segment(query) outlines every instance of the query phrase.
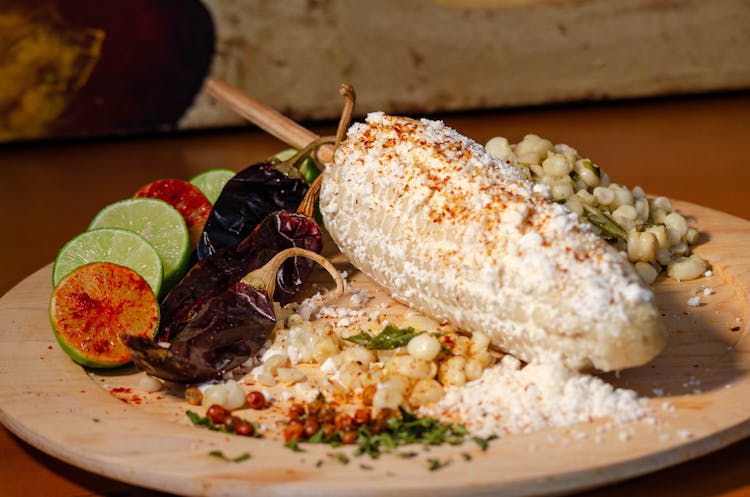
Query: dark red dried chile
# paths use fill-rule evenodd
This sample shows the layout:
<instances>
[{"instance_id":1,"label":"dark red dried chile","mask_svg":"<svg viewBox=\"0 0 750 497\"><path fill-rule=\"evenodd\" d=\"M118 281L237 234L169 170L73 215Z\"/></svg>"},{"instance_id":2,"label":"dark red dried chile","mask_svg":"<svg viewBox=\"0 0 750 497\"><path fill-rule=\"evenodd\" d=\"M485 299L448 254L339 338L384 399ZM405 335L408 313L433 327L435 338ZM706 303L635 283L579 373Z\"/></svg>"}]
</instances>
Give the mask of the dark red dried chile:
<instances>
[{"instance_id":1,"label":"dark red dried chile","mask_svg":"<svg viewBox=\"0 0 750 497\"><path fill-rule=\"evenodd\" d=\"M171 341L196 314L206 301L223 293L250 272L262 266L281 250L292 247L298 247L320 253L322 249L322 238L320 230L314 222L305 216L287 212L276 212L267 216L246 239L237 245L228 247L202 260L193 267L178 285L173 288L161 304L161 321L157 339L165 341ZM285 262L277 275L275 299L283 304L290 301L299 291L313 267L313 262L303 258L295 258Z\"/></svg>"},{"instance_id":2,"label":"dark red dried chile","mask_svg":"<svg viewBox=\"0 0 750 497\"><path fill-rule=\"evenodd\" d=\"M130 350L134 363L151 375L170 381L181 382L203 381L220 377L243 363L259 351L266 341L276 322L272 300L263 292L240 281L235 286L218 296L206 301L196 316L174 338L169 348L165 349L150 339L127 335L122 338Z\"/></svg>"},{"instance_id":3,"label":"dark red dried chile","mask_svg":"<svg viewBox=\"0 0 750 497\"><path fill-rule=\"evenodd\" d=\"M199 261L225 247L238 244L251 233L256 226L270 213L276 211L295 212L308 188L303 180L289 178L274 168L276 162L268 161L253 165L239 172L225 185L206 222L196 252Z\"/></svg>"}]
</instances>

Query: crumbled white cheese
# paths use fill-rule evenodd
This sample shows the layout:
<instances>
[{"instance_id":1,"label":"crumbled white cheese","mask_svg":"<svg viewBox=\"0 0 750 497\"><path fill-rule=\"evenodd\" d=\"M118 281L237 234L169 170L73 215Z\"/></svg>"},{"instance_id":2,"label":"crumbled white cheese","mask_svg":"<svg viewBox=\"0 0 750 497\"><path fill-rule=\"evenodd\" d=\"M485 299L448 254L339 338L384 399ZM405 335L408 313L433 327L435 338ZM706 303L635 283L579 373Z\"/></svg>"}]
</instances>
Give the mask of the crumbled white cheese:
<instances>
[{"instance_id":1,"label":"crumbled white cheese","mask_svg":"<svg viewBox=\"0 0 750 497\"><path fill-rule=\"evenodd\" d=\"M679 436L684 439L689 439L693 437L693 433L686 429L682 429L678 431L678 436Z\"/></svg>"},{"instance_id":2,"label":"crumbled white cheese","mask_svg":"<svg viewBox=\"0 0 750 497\"><path fill-rule=\"evenodd\" d=\"M609 416L619 424L644 418L649 412L645 399L640 399L634 391L615 388L598 377L569 370L558 362L531 363L521 369L517 359L507 355L500 363L486 370L481 378L463 386L446 388L444 398L433 406L421 408L420 412L426 415L460 419L472 433L482 436L532 432L548 426L563 426Z\"/></svg>"},{"instance_id":3,"label":"crumbled white cheese","mask_svg":"<svg viewBox=\"0 0 750 497\"><path fill-rule=\"evenodd\" d=\"M699 296L692 296L694 297L690 297L687 301L687 305L692 307L696 307L700 306L701 302Z\"/></svg>"}]
</instances>

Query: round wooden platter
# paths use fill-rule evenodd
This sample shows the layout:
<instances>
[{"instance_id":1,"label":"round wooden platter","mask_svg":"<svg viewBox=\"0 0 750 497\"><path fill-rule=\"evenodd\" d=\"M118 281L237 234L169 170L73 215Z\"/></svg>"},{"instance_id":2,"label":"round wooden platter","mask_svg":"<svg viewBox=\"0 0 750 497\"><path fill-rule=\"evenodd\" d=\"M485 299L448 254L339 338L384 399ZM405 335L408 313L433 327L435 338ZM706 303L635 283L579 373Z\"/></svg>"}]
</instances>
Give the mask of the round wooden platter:
<instances>
[{"instance_id":1,"label":"round wooden platter","mask_svg":"<svg viewBox=\"0 0 750 497\"><path fill-rule=\"evenodd\" d=\"M145 487L183 495L275 495L387 495L397 490L401 495L459 496L496 494L511 495L564 494L609 483L664 468L720 448L750 435L750 348L746 336L750 282L750 257L744 249L750 242L750 221L691 204L676 202L678 209L691 217L705 235L696 251L711 262L713 275L691 282L659 281L655 286L658 302L670 332L670 341L664 353L645 367L602 376L614 385L633 389L650 401L652 419L620 425L608 419L499 438L485 451L471 441L459 446L435 447L408 459L386 454L377 459L352 456L352 448L304 445L304 452L292 452L277 438L242 438L193 427L184 413L190 407L181 399L179 389L148 393L137 390L141 374L131 368L92 373L73 363L59 348L50 329L47 309L50 292L50 265L28 277L0 300L0 422L26 441L57 458L102 475ZM407 309L392 301L363 275L354 271L349 278L351 286L370 289L375 298L368 304L376 308L385 303L385 313L396 321ZM208 454L218 450L231 459L247 452L251 458L241 462L229 462ZM701 302L699 307L687 306L689 297L698 294ZM429 470L429 458L445 464L438 470ZM330 455L334 453L350 455L348 465ZM345 268L347 262L338 258L337 265ZM710 295L703 294L704 287L713 289Z\"/></svg>"}]
</instances>

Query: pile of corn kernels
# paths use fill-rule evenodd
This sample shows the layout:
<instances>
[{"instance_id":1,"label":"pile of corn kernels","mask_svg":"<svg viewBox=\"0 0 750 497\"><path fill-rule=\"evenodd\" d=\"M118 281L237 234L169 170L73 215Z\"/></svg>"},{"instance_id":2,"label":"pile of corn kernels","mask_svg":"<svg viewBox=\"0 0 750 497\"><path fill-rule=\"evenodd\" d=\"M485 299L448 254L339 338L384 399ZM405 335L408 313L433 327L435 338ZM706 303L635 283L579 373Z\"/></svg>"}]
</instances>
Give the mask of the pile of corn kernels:
<instances>
[{"instance_id":1,"label":"pile of corn kernels","mask_svg":"<svg viewBox=\"0 0 750 497\"><path fill-rule=\"evenodd\" d=\"M664 269L670 277L677 280L690 280L701 276L708 268L708 263L699 256L691 253L691 247L697 243L699 236L698 230L688 225L687 219L672 208L670 201L664 197L648 198L643 189L637 186L632 189L610 181L609 176L589 159L581 157L576 150L566 144L557 144L533 134L528 134L518 144L510 144L505 137L494 137L487 142L486 149L489 153L515 167L530 181L549 186L552 199L565 205L583 219L604 221L611 229L600 229L603 236L614 241L619 249L626 253L638 273L647 284L652 284Z\"/></svg>"},{"instance_id":2,"label":"pile of corn kernels","mask_svg":"<svg viewBox=\"0 0 750 497\"><path fill-rule=\"evenodd\" d=\"M278 383L293 384L308 380L303 372L295 366L302 364L318 364L322 372L339 391L360 398L364 405L370 406L376 411L386 408L395 409L402 405L413 409L438 402L444 396L444 386L460 386L481 376L484 370L495 363L496 357L490 351L490 338L482 333L474 333L470 338L459 333L448 325L438 323L417 313L408 313L403 322L397 324L399 328L413 328L418 334L409 340L407 345L387 350L373 350L345 339L351 336L363 332L376 337L388 322L380 319L367 321L356 326L337 327L334 320L323 324L318 320L311 321L286 309L276 309L280 312L279 322L284 324L276 331L274 342L263 355L262 364L253 370L254 381L262 386L271 387Z\"/></svg>"}]
</instances>

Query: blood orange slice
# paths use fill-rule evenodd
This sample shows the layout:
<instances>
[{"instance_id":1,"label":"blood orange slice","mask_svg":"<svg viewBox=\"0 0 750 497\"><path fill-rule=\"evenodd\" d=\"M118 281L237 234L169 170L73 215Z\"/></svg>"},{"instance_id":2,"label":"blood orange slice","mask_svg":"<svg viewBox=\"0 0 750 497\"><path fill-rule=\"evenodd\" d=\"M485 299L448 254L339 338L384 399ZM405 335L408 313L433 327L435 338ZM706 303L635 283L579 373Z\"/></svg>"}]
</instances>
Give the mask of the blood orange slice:
<instances>
[{"instance_id":1,"label":"blood orange slice","mask_svg":"<svg viewBox=\"0 0 750 497\"><path fill-rule=\"evenodd\" d=\"M135 193L134 197L145 197L163 200L177 209L185 220L190 235L191 247L195 249L200 238L203 227L212 209L212 204L198 187L186 181L175 179L160 179L152 182L142 187Z\"/></svg>"},{"instance_id":2,"label":"blood orange slice","mask_svg":"<svg viewBox=\"0 0 750 497\"><path fill-rule=\"evenodd\" d=\"M82 266L63 278L54 289L50 302L49 313L54 334L62 348L73 360L85 366L100 368L116 367L128 363L131 359L129 351L120 338L124 334L153 338L158 328L160 312L158 302L148 283L133 270L116 264L96 262Z\"/></svg>"}]
</instances>

